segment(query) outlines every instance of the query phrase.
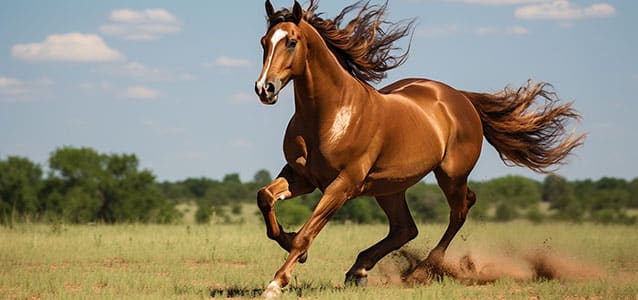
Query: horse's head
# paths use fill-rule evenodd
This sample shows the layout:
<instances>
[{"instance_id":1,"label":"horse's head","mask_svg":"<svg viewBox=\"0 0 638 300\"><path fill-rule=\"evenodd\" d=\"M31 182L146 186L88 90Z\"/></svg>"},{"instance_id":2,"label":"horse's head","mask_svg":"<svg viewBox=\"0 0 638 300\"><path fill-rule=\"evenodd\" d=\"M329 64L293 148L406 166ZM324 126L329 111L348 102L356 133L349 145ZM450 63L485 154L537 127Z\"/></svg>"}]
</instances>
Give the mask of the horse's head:
<instances>
[{"instance_id":1,"label":"horse's head","mask_svg":"<svg viewBox=\"0 0 638 300\"><path fill-rule=\"evenodd\" d=\"M261 43L263 50L263 66L259 77L255 84L255 90L262 103L267 104L272 104L276 103L279 93L292 78L303 73L305 65L305 58L307 50L299 24L303 17L303 10L296 0L291 12L286 9L276 12L269 0L267 0L265 5L269 23L269 28L267 32L261 39Z\"/></svg>"}]
</instances>

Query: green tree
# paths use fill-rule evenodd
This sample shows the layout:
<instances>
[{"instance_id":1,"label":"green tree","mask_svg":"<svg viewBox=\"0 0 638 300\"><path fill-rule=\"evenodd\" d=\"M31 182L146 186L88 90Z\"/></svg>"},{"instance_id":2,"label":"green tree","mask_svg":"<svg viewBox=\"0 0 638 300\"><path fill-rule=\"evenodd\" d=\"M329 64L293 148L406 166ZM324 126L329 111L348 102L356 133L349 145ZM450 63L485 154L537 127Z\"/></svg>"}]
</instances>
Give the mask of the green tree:
<instances>
[{"instance_id":1,"label":"green tree","mask_svg":"<svg viewBox=\"0 0 638 300\"><path fill-rule=\"evenodd\" d=\"M158 191L154 175L148 170L139 170L139 163L135 155L123 154L102 155L89 148L62 147L52 153L49 160L50 174L46 184L47 199L44 204L50 209L56 209L58 214L68 221L77 223L86 222L102 221L110 223L119 222L169 222L178 215L172 204Z\"/></svg>"},{"instance_id":2,"label":"green tree","mask_svg":"<svg viewBox=\"0 0 638 300\"><path fill-rule=\"evenodd\" d=\"M385 215L376 202L374 198L361 196L347 201L342 208L338 210L332 219L338 222L343 222L348 221L361 224L368 223L376 223L385 221L386 219Z\"/></svg>"},{"instance_id":3,"label":"green tree","mask_svg":"<svg viewBox=\"0 0 638 300\"><path fill-rule=\"evenodd\" d=\"M445 222L448 220L449 210L445 196L437 185L431 184L427 184L424 182L420 182L406 190L406 200L415 220L422 222Z\"/></svg>"},{"instance_id":4,"label":"green tree","mask_svg":"<svg viewBox=\"0 0 638 300\"><path fill-rule=\"evenodd\" d=\"M581 221L584 215L585 211L583 204L578 201L575 195L574 188L572 184L568 182L565 178L557 175L550 175L545 178L543 185L543 200L550 203L550 208L557 211L558 218L573 221Z\"/></svg>"},{"instance_id":5,"label":"green tree","mask_svg":"<svg viewBox=\"0 0 638 300\"><path fill-rule=\"evenodd\" d=\"M258 187L262 187L272 182L273 179L269 171L265 170L266 169L262 169L258 171L254 175L253 179L253 183Z\"/></svg>"},{"instance_id":6,"label":"green tree","mask_svg":"<svg viewBox=\"0 0 638 300\"><path fill-rule=\"evenodd\" d=\"M312 210L306 206L300 203L300 199L293 199L285 201L278 201L275 205L275 212L280 223L284 226L290 230L292 226L297 226L305 223L309 219L312 214Z\"/></svg>"},{"instance_id":7,"label":"green tree","mask_svg":"<svg viewBox=\"0 0 638 300\"><path fill-rule=\"evenodd\" d=\"M198 224L207 224L210 222L211 216L213 212L212 207L209 205L198 205L198 208L195 214L195 219Z\"/></svg>"},{"instance_id":8,"label":"green tree","mask_svg":"<svg viewBox=\"0 0 638 300\"><path fill-rule=\"evenodd\" d=\"M497 205L497 207L495 215L495 220L498 221L503 222L510 221L518 217L518 213L517 210L512 203L508 202L502 202Z\"/></svg>"},{"instance_id":9,"label":"green tree","mask_svg":"<svg viewBox=\"0 0 638 300\"><path fill-rule=\"evenodd\" d=\"M628 185L629 198L628 203L628 207L631 208L638 208L638 178L634 178Z\"/></svg>"},{"instance_id":10,"label":"green tree","mask_svg":"<svg viewBox=\"0 0 638 300\"><path fill-rule=\"evenodd\" d=\"M42 170L38 165L25 158L11 156L4 160L0 160L0 220L11 221L18 216L37 216L40 207L38 196L42 181Z\"/></svg>"},{"instance_id":11,"label":"green tree","mask_svg":"<svg viewBox=\"0 0 638 300\"><path fill-rule=\"evenodd\" d=\"M98 215L102 207L101 194L99 188L101 182L104 177L105 157L98 154L95 150L88 148L82 148L64 147L56 150L52 153L49 159L49 166L50 172L48 180L54 181L46 185L56 190L50 192L50 196L55 198L48 201L50 203L55 203L59 215L66 220L74 223L98 221Z\"/></svg>"},{"instance_id":12,"label":"green tree","mask_svg":"<svg viewBox=\"0 0 638 300\"><path fill-rule=\"evenodd\" d=\"M507 202L517 209L526 209L539 203L541 199L540 184L530 179L520 176L512 175L493 179L484 183L481 188L477 193L477 198L490 203L498 204Z\"/></svg>"},{"instance_id":13,"label":"green tree","mask_svg":"<svg viewBox=\"0 0 638 300\"><path fill-rule=\"evenodd\" d=\"M206 178L203 177L199 178L188 178L180 183L188 193L186 196L189 197L200 198L204 198L207 192L212 186L216 184L216 181Z\"/></svg>"}]
</instances>

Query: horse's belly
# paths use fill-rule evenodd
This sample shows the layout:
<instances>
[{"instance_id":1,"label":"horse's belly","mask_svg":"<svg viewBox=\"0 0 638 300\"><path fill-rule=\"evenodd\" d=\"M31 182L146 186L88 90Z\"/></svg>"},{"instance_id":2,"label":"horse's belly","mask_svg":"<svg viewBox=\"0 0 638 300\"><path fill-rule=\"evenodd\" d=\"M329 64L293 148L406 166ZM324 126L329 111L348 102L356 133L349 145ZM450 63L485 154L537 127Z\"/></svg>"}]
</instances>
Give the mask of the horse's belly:
<instances>
[{"instance_id":1,"label":"horse's belly","mask_svg":"<svg viewBox=\"0 0 638 300\"><path fill-rule=\"evenodd\" d=\"M412 160L408 159L402 161L399 156L390 164L385 164L381 163L373 167L366 178L364 184L364 194L374 196L392 194L402 191L415 184L440 164L440 159L435 159L433 155L425 155L419 160Z\"/></svg>"},{"instance_id":2,"label":"horse's belly","mask_svg":"<svg viewBox=\"0 0 638 300\"><path fill-rule=\"evenodd\" d=\"M384 176L384 174L378 173L371 173L366 179L363 186L363 194L369 196L380 196L394 194L405 190L420 181L429 171L406 177Z\"/></svg>"}]
</instances>

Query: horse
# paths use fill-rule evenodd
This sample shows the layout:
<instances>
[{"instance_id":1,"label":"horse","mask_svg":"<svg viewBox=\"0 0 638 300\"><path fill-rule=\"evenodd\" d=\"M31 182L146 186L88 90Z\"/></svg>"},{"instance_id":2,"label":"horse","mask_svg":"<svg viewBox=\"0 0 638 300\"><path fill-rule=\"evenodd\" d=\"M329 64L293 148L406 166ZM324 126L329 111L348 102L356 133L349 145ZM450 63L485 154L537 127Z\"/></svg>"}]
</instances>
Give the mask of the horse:
<instances>
[{"instance_id":1,"label":"horse","mask_svg":"<svg viewBox=\"0 0 638 300\"><path fill-rule=\"evenodd\" d=\"M367 274L381 258L415 238L419 232L406 203L406 189L418 182L430 172L434 172L437 182L447 199L450 209L449 224L443 236L421 265L433 268L441 266L446 249L464 223L469 210L476 201L475 193L468 187L468 176L478 160L484 136L507 164L523 166L540 173L549 173L554 165L562 164L571 151L582 144L584 136L567 131L568 122L581 117L571 106L573 102L562 104L549 84L531 82L515 90L508 87L494 94L463 91L433 80L416 78L402 79L378 90L369 83L381 81L387 71L405 63L409 49L402 54L394 55L394 42L410 34L414 20L393 23L383 19L388 4L374 5L360 1L345 8L334 19L324 19L316 10L318 5L312 0L306 10L296 1L291 9L283 8L276 12L269 0L265 3L268 30L261 40L263 51L263 66L255 85L255 91L262 104L272 105L277 102L279 92L293 80L295 111L286 129L283 146L286 163L276 178L257 192L257 203L265 221L267 236L290 253L262 294L268 298L277 297L288 283L296 264L305 262L310 245L332 216L349 200L361 195L373 196L387 217L390 231L385 238L360 253L346 275L345 283L362 286L367 283ZM276 202L312 192L317 188L323 193L311 216L297 232L285 232L275 215L274 206ZM345 16L353 11L356 16L342 27Z\"/></svg>"}]
</instances>

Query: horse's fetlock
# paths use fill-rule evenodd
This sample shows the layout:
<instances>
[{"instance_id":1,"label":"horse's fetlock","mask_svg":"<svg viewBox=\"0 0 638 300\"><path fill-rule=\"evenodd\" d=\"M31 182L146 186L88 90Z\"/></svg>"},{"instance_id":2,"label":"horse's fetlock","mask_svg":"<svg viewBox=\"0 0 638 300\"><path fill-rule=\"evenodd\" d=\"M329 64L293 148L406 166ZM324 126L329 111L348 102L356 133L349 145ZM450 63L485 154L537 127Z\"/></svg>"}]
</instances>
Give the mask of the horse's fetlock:
<instances>
[{"instance_id":1,"label":"horse's fetlock","mask_svg":"<svg viewBox=\"0 0 638 300\"><path fill-rule=\"evenodd\" d=\"M408 241L412 240L418 236L418 229L416 226L412 226L405 229L405 233Z\"/></svg>"},{"instance_id":2,"label":"horse's fetlock","mask_svg":"<svg viewBox=\"0 0 638 300\"><path fill-rule=\"evenodd\" d=\"M270 230L268 230L267 233L267 237L272 240L276 240L278 236L276 235L275 234L275 233Z\"/></svg>"}]
</instances>

